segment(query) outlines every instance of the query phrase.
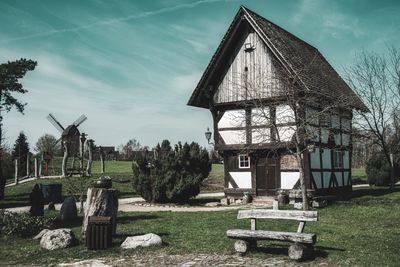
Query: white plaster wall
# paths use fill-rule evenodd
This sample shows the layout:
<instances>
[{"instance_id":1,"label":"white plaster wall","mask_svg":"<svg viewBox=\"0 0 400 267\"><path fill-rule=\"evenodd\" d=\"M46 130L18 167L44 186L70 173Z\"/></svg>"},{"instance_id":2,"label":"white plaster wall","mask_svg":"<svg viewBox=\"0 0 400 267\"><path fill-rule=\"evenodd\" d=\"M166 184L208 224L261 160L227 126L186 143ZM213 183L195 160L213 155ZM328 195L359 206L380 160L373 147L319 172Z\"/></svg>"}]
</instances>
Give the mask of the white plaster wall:
<instances>
[{"instance_id":1,"label":"white plaster wall","mask_svg":"<svg viewBox=\"0 0 400 267\"><path fill-rule=\"evenodd\" d=\"M270 128L261 128L257 129L253 129L252 132L252 142L253 144L264 143L268 143L271 141L270 134Z\"/></svg>"},{"instance_id":2,"label":"white plaster wall","mask_svg":"<svg viewBox=\"0 0 400 267\"><path fill-rule=\"evenodd\" d=\"M219 132L225 143L226 144L245 144L246 142L246 135L245 130L230 130L228 131L219 131Z\"/></svg>"},{"instance_id":3,"label":"white plaster wall","mask_svg":"<svg viewBox=\"0 0 400 267\"><path fill-rule=\"evenodd\" d=\"M342 121L342 128L343 130L350 131L351 129L351 120L343 118L342 117L341 123Z\"/></svg>"},{"instance_id":4,"label":"white plaster wall","mask_svg":"<svg viewBox=\"0 0 400 267\"><path fill-rule=\"evenodd\" d=\"M334 137L335 143L338 147L339 146L341 145L341 141L340 134L335 134Z\"/></svg>"},{"instance_id":5,"label":"white plaster wall","mask_svg":"<svg viewBox=\"0 0 400 267\"><path fill-rule=\"evenodd\" d=\"M331 176L331 172L323 172L323 178L324 184L324 188L328 188L329 186L329 184Z\"/></svg>"},{"instance_id":6,"label":"white plaster wall","mask_svg":"<svg viewBox=\"0 0 400 267\"><path fill-rule=\"evenodd\" d=\"M245 127L246 120L245 119L245 110L230 110L225 112L224 114L218 123L218 128L222 128L239 127Z\"/></svg>"},{"instance_id":7,"label":"white plaster wall","mask_svg":"<svg viewBox=\"0 0 400 267\"><path fill-rule=\"evenodd\" d=\"M269 108L255 108L257 109L252 109L251 114L251 124L252 126L267 125L270 123L270 115Z\"/></svg>"},{"instance_id":8,"label":"white plaster wall","mask_svg":"<svg viewBox=\"0 0 400 267\"><path fill-rule=\"evenodd\" d=\"M335 172L336 179L338 183L338 184L341 188L343 186L342 173L343 172Z\"/></svg>"},{"instance_id":9,"label":"white plaster wall","mask_svg":"<svg viewBox=\"0 0 400 267\"><path fill-rule=\"evenodd\" d=\"M318 125L318 121L317 110L313 109L314 108L307 107L306 110L306 117L307 123L310 123Z\"/></svg>"},{"instance_id":10,"label":"white plaster wall","mask_svg":"<svg viewBox=\"0 0 400 267\"><path fill-rule=\"evenodd\" d=\"M347 186L349 179L349 174L351 173L348 172L344 172L344 182L345 182L344 186Z\"/></svg>"},{"instance_id":11,"label":"white plaster wall","mask_svg":"<svg viewBox=\"0 0 400 267\"><path fill-rule=\"evenodd\" d=\"M321 173L319 172L312 172L312 174L314 178L315 183L317 188L314 189L320 189L322 187L321 180Z\"/></svg>"},{"instance_id":12,"label":"white plaster wall","mask_svg":"<svg viewBox=\"0 0 400 267\"><path fill-rule=\"evenodd\" d=\"M350 136L351 135L342 133L342 145L347 146L349 145L350 141Z\"/></svg>"},{"instance_id":13,"label":"white plaster wall","mask_svg":"<svg viewBox=\"0 0 400 267\"><path fill-rule=\"evenodd\" d=\"M343 158L343 163L344 169L346 169L350 168L350 162L349 151L344 151Z\"/></svg>"},{"instance_id":14,"label":"white plaster wall","mask_svg":"<svg viewBox=\"0 0 400 267\"><path fill-rule=\"evenodd\" d=\"M339 129L340 129L340 119L338 115L333 115L331 116L332 124L331 122L332 128Z\"/></svg>"},{"instance_id":15,"label":"white plaster wall","mask_svg":"<svg viewBox=\"0 0 400 267\"><path fill-rule=\"evenodd\" d=\"M291 139L295 132L295 126L285 126L283 127L277 127L277 130L279 135L280 141L284 142L287 141L291 141Z\"/></svg>"},{"instance_id":16,"label":"white plaster wall","mask_svg":"<svg viewBox=\"0 0 400 267\"><path fill-rule=\"evenodd\" d=\"M310 154L311 168L315 168L320 169L321 167L320 161L320 157L319 152L320 154L320 148L315 148L315 151L311 153Z\"/></svg>"},{"instance_id":17,"label":"white plaster wall","mask_svg":"<svg viewBox=\"0 0 400 267\"><path fill-rule=\"evenodd\" d=\"M310 126L306 126L307 131L307 135L308 139L313 140L311 141L319 142L319 129L316 127Z\"/></svg>"},{"instance_id":18,"label":"white plaster wall","mask_svg":"<svg viewBox=\"0 0 400 267\"><path fill-rule=\"evenodd\" d=\"M322 168L325 169L330 169L332 167L331 164L331 150L329 149L323 149L322 158L322 164L323 164Z\"/></svg>"},{"instance_id":19,"label":"white plaster wall","mask_svg":"<svg viewBox=\"0 0 400 267\"><path fill-rule=\"evenodd\" d=\"M329 143L328 142L329 136L329 129L325 128L322 128L321 131L321 142L325 144Z\"/></svg>"},{"instance_id":20,"label":"white plaster wall","mask_svg":"<svg viewBox=\"0 0 400 267\"><path fill-rule=\"evenodd\" d=\"M299 180L300 174L299 172L281 172L281 188L284 189L293 189L294 186L297 182Z\"/></svg>"},{"instance_id":21,"label":"white plaster wall","mask_svg":"<svg viewBox=\"0 0 400 267\"><path fill-rule=\"evenodd\" d=\"M252 188L251 179L251 172L229 172L230 175L235 182L238 186L238 188ZM230 182L229 184L229 188L233 188L233 187Z\"/></svg>"},{"instance_id":22,"label":"white plaster wall","mask_svg":"<svg viewBox=\"0 0 400 267\"><path fill-rule=\"evenodd\" d=\"M277 124L281 123L285 123L294 122L294 113L290 106L288 105L280 105L276 107L276 122Z\"/></svg>"}]
</instances>

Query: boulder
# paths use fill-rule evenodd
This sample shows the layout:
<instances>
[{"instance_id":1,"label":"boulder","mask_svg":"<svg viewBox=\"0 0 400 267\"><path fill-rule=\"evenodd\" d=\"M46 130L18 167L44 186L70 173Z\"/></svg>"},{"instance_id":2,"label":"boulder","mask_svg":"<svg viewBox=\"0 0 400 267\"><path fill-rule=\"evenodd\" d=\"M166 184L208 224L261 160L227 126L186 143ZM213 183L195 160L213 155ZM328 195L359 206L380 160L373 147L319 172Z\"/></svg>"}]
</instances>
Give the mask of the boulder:
<instances>
[{"instance_id":1,"label":"boulder","mask_svg":"<svg viewBox=\"0 0 400 267\"><path fill-rule=\"evenodd\" d=\"M222 198L220 201L221 205L230 205L230 199L228 198Z\"/></svg>"},{"instance_id":2,"label":"boulder","mask_svg":"<svg viewBox=\"0 0 400 267\"><path fill-rule=\"evenodd\" d=\"M162 245L162 241L161 237L155 234L151 233L143 235L127 237L123 243L121 244L121 248L126 249L133 249L139 247L160 246Z\"/></svg>"},{"instance_id":3,"label":"boulder","mask_svg":"<svg viewBox=\"0 0 400 267\"><path fill-rule=\"evenodd\" d=\"M73 197L67 197L64 201L61 207L60 212L60 217L61 221L69 221L73 220L77 218L77 210L75 201Z\"/></svg>"},{"instance_id":4,"label":"boulder","mask_svg":"<svg viewBox=\"0 0 400 267\"><path fill-rule=\"evenodd\" d=\"M31 238L35 240L37 239L41 239L43 235L49 231L51 230L48 229L45 229L41 230L35 237Z\"/></svg>"},{"instance_id":5,"label":"boulder","mask_svg":"<svg viewBox=\"0 0 400 267\"><path fill-rule=\"evenodd\" d=\"M296 209L300 209L299 210L303 209L303 205L302 202L295 202L293 206L295 210Z\"/></svg>"},{"instance_id":6,"label":"boulder","mask_svg":"<svg viewBox=\"0 0 400 267\"><path fill-rule=\"evenodd\" d=\"M77 240L74 235L71 229L63 228L60 229L52 230L46 232L42 237L40 242L40 246L48 250L62 249L63 248L69 247L75 244Z\"/></svg>"}]
</instances>

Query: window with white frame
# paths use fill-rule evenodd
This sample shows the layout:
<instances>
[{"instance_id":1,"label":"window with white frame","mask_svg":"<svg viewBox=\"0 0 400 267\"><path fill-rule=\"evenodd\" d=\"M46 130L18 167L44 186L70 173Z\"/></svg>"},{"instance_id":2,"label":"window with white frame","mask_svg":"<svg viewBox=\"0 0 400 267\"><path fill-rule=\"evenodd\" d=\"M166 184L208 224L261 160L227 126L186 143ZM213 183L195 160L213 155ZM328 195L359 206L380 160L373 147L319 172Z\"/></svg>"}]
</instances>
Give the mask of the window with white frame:
<instances>
[{"instance_id":1,"label":"window with white frame","mask_svg":"<svg viewBox=\"0 0 400 267\"><path fill-rule=\"evenodd\" d=\"M336 150L334 151L333 152L333 167L336 169L342 169L343 167L343 152L341 151Z\"/></svg>"},{"instance_id":2,"label":"window with white frame","mask_svg":"<svg viewBox=\"0 0 400 267\"><path fill-rule=\"evenodd\" d=\"M239 168L249 168L250 166L250 157L248 155L242 154L240 155L239 156Z\"/></svg>"}]
</instances>

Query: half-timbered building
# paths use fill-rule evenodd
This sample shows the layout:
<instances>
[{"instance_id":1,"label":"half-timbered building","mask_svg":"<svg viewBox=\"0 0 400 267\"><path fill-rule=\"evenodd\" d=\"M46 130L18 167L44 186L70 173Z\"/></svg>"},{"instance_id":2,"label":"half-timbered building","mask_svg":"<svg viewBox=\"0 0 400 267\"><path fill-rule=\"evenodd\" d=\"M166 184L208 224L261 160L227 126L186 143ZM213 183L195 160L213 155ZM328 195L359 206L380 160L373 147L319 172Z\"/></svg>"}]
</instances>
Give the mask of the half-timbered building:
<instances>
[{"instance_id":1,"label":"half-timbered building","mask_svg":"<svg viewBox=\"0 0 400 267\"><path fill-rule=\"evenodd\" d=\"M352 188L351 171L351 143L352 113L353 109L366 110L366 107L326 60L317 49L278 26L248 9L241 6L196 87L187 105L208 109L212 112L215 149L224 157L225 181L225 195L239 197L246 191L258 196L273 195L277 189L293 189L299 186L299 178L300 174L297 161L290 148L296 133L301 132L304 140L302 150L306 187L319 195L350 193ZM291 86L297 89L292 97L299 97L295 108L288 97L288 91ZM305 131L297 131L301 126ZM328 113L327 106L331 106Z\"/></svg>"}]
</instances>

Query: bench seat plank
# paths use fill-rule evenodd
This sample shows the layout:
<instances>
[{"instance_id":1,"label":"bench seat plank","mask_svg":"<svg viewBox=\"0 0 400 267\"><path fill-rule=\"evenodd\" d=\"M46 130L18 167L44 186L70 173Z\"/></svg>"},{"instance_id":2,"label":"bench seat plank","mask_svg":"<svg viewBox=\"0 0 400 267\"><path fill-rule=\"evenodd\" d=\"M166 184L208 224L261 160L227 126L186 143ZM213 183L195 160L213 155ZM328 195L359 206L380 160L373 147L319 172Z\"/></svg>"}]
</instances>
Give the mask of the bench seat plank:
<instances>
[{"instance_id":1,"label":"bench seat plank","mask_svg":"<svg viewBox=\"0 0 400 267\"><path fill-rule=\"evenodd\" d=\"M237 219L284 219L288 220L307 221L318 221L318 211L311 211L289 210L282 210L260 209L252 209L250 210L240 210L238 213Z\"/></svg>"},{"instance_id":2,"label":"bench seat plank","mask_svg":"<svg viewBox=\"0 0 400 267\"><path fill-rule=\"evenodd\" d=\"M253 230L236 229L232 229L225 232L229 238L249 240L273 240L288 241L306 244L315 244L316 240L316 234L303 233L285 232L275 231Z\"/></svg>"}]
</instances>

